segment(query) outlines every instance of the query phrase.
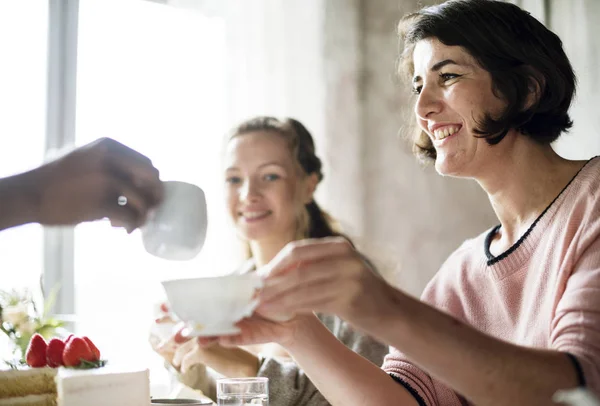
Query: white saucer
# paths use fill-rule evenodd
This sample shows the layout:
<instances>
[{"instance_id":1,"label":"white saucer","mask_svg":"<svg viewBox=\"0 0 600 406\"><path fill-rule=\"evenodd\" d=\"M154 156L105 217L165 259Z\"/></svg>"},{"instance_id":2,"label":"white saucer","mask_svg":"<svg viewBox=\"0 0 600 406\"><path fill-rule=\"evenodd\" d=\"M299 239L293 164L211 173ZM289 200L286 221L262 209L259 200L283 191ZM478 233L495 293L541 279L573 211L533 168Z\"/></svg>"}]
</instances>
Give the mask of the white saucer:
<instances>
[{"instance_id":1,"label":"white saucer","mask_svg":"<svg viewBox=\"0 0 600 406\"><path fill-rule=\"evenodd\" d=\"M239 328L233 325L227 326L208 326L201 329L190 329L186 335L190 337L205 337L216 336L235 335L240 333L241 331Z\"/></svg>"}]
</instances>

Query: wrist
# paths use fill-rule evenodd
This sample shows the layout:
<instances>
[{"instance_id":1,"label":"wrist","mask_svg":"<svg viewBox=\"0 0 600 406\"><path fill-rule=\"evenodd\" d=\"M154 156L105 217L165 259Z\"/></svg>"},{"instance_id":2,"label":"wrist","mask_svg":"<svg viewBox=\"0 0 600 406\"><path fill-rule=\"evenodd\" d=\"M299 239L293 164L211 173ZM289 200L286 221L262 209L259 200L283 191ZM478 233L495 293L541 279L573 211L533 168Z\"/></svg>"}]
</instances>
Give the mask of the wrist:
<instances>
[{"instance_id":1,"label":"wrist","mask_svg":"<svg viewBox=\"0 0 600 406\"><path fill-rule=\"evenodd\" d=\"M323 330L329 332L316 315L312 314L310 315L303 315L297 316L289 323L293 323L292 332L286 340L278 343L288 351L293 357L293 353L303 349L315 342L315 340Z\"/></svg>"},{"instance_id":2,"label":"wrist","mask_svg":"<svg viewBox=\"0 0 600 406\"><path fill-rule=\"evenodd\" d=\"M19 180L21 184L20 193L21 202L24 206L27 217L30 222L35 222L42 223L41 214L42 195L41 180L41 168L37 168L28 172L21 174Z\"/></svg>"},{"instance_id":3,"label":"wrist","mask_svg":"<svg viewBox=\"0 0 600 406\"><path fill-rule=\"evenodd\" d=\"M376 316L359 324L353 324L356 328L365 332L383 342L389 343L393 342L398 343L403 342L409 337L414 337L424 316L423 311L423 306L427 307L420 300L401 291L391 288L390 293L382 302L384 304Z\"/></svg>"},{"instance_id":4,"label":"wrist","mask_svg":"<svg viewBox=\"0 0 600 406\"><path fill-rule=\"evenodd\" d=\"M28 223L39 222L39 214L40 200L39 187L37 179L36 169L0 180L0 195L3 198L1 203L3 215L0 219L0 229L3 229Z\"/></svg>"},{"instance_id":5,"label":"wrist","mask_svg":"<svg viewBox=\"0 0 600 406\"><path fill-rule=\"evenodd\" d=\"M391 286L386 284L386 289L379 296L379 300L374 301L375 310L371 312L371 316L364 319L357 327L361 327L369 331L373 329L378 330L386 327L391 324L396 324L403 321L407 309L406 306L406 302L409 296L403 292Z\"/></svg>"}]
</instances>

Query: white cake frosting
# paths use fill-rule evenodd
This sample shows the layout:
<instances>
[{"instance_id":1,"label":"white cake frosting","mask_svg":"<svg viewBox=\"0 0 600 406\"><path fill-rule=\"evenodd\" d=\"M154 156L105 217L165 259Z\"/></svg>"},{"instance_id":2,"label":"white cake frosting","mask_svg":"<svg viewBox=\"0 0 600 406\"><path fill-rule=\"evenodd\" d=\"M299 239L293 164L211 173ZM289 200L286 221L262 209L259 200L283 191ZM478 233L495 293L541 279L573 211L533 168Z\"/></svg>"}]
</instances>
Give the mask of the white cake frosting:
<instances>
[{"instance_id":1,"label":"white cake frosting","mask_svg":"<svg viewBox=\"0 0 600 406\"><path fill-rule=\"evenodd\" d=\"M148 406L150 402L149 374L147 369L123 368L113 368L109 365L102 368L86 370L76 370L64 368L60 368L56 378L59 406L103 406L107 405L120 406Z\"/></svg>"}]
</instances>

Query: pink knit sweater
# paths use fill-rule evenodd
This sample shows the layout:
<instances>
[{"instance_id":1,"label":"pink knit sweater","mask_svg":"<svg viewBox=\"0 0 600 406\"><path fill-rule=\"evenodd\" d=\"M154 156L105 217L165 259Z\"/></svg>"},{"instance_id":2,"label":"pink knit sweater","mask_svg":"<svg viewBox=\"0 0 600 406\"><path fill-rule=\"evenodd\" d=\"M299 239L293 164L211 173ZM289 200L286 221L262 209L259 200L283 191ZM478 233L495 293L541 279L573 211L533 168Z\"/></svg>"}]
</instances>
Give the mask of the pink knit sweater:
<instances>
[{"instance_id":1,"label":"pink knit sweater","mask_svg":"<svg viewBox=\"0 0 600 406\"><path fill-rule=\"evenodd\" d=\"M495 258L486 255L486 238L490 231L467 241L450 256L424 291L422 300L494 337L527 347L551 349L572 354L580 363L585 381L596 394L600 394L600 158L593 158L587 164L517 243L505 253ZM388 373L412 387L427 405L441 405L445 406L467 404L464 400L441 381L433 378L410 362L400 351L393 349L384 362L383 368Z\"/></svg>"}]
</instances>

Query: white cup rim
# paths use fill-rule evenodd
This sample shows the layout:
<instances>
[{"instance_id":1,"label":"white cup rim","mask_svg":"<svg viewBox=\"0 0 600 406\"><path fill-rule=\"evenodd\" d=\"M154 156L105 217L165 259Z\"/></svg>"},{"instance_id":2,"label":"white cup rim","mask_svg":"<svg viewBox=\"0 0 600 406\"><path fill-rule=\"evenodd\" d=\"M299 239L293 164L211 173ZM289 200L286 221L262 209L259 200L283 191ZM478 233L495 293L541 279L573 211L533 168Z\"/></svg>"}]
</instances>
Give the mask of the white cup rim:
<instances>
[{"instance_id":1,"label":"white cup rim","mask_svg":"<svg viewBox=\"0 0 600 406\"><path fill-rule=\"evenodd\" d=\"M218 280L235 279L245 280L246 279L260 279L261 277L256 273L247 273L243 274L229 274L218 276L206 276L192 277L173 279L164 280L160 283L164 284L185 283L201 281L205 282L210 281Z\"/></svg>"}]
</instances>

